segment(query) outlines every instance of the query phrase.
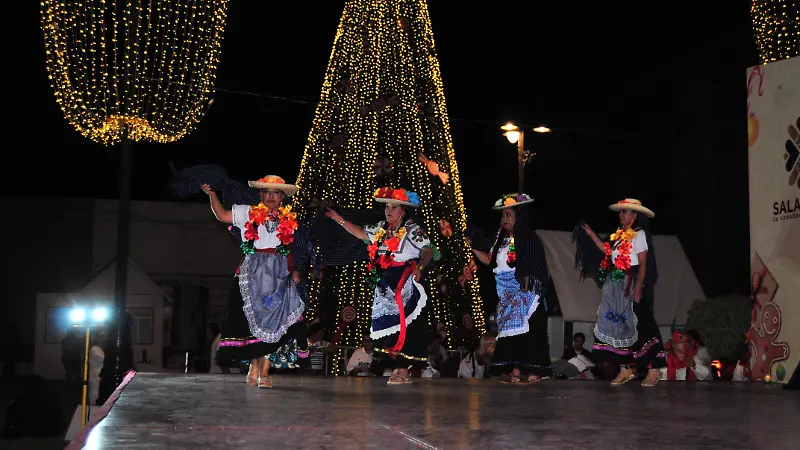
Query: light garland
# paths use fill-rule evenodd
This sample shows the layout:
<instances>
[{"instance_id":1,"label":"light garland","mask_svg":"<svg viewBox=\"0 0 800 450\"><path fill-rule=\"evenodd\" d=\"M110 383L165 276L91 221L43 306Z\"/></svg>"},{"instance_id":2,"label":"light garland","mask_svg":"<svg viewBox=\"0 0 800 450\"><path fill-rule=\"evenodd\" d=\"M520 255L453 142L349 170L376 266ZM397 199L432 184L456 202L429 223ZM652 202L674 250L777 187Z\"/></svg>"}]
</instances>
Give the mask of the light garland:
<instances>
[{"instance_id":1,"label":"light garland","mask_svg":"<svg viewBox=\"0 0 800 450\"><path fill-rule=\"evenodd\" d=\"M459 288L457 278L472 254L462 235L466 229L466 215L431 24L426 2L422 0L351 0L346 4L337 30L316 113L302 160L297 183L299 189L296 205L310 205L315 197L351 208L374 208L373 193L378 186L399 186L400 177L411 184L410 188L419 194L421 204L418 213L431 240L442 256L435 273L429 273L424 286L432 302L432 315L427 318L430 324L440 319L452 332L459 306L450 294ZM366 264L359 262L336 269L335 275L324 281L337 283L332 293L337 301L337 313L350 304L359 311L357 325L348 327L343 335L344 344L359 345L361 336L369 330L373 293L368 287ZM474 276L466 285L464 294L476 328L483 332L485 324L478 280ZM426 165L420 162L420 153L438 164L440 171L449 175L447 184L430 174ZM392 173L376 175L374 165L375 158L387 158L393 165ZM311 283L312 311L319 310L318 297L322 286L315 280ZM446 237L439 233L439 222L443 217L452 225L452 235ZM441 293L436 280L438 273L446 276L448 289Z\"/></svg>"},{"instance_id":2,"label":"light garland","mask_svg":"<svg viewBox=\"0 0 800 450\"><path fill-rule=\"evenodd\" d=\"M47 71L58 103L68 122L86 138L105 145L119 142L125 133L130 139L166 143L178 140L192 131L208 109L212 96L227 14L228 0L197 0L188 3L177 0L153 0L146 2L134 2L130 0L41 0L41 9Z\"/></svg>"},{"instance_id":3,"label":"light garland","mask_svg":"<svg viewBox=\"0 0 800 450\"><path fill-rule=\"evenodd\" d=\"M800 56L800 3L796 0L752 0L751 11L754 32L762 64L767 64L771 62L787 59L793 57Z\"/></svg>"}]
</instances>

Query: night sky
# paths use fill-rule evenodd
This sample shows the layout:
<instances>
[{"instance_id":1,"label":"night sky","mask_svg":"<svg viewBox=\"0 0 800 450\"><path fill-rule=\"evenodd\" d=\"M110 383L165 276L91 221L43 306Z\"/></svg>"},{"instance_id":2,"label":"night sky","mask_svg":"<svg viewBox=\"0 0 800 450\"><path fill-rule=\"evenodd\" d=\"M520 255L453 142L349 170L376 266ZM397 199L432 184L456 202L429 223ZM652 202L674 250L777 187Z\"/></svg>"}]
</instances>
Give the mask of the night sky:
<instances>
[{"instance_id":1,"label":"night sky","mask_svg":"<svg viewBox=\"0 0 800 450\"><path fill-rule=\"evenodd\" d=\"M485 227L493 227L498 219L489 207L498 196L516 189L516 152L497 129L506 121L533 126L544 124L555 130L548 135L526 134L527 147L538 154L526 173L526 190L535 197L539 228L570 230L578 219L587 219L598 231L612 228L616 219L606 206L624 197L636 197L656 211L655 233L678 235L708 296L747 289L747 270L749 261L745 69L758 63L747 0L724 1L725 8L699 5L707 2L625 3L532 2L468 3L449 0L429 0L429 4L469 219ZM166 200L165 187L172 162L178 169L202 162L223 165L235 179L248 179L274 173L295 181L344 1L278 2L232 0L216 87L221 89L256 93L263 97L219 91L208 115L190 137L170 145L137 144L134 150L133 200ZM5 89L19 115L5 123L28 140L13 144L11 153L29 160L23 165L5 160L3 177L4 195L116 198L118 148L100 146L82 138L63 118L47 81L38 2L18 2L17 32L5 70L11 80ZM59 183L33 183L33 179Z\"/></svg>"}]
</instances>

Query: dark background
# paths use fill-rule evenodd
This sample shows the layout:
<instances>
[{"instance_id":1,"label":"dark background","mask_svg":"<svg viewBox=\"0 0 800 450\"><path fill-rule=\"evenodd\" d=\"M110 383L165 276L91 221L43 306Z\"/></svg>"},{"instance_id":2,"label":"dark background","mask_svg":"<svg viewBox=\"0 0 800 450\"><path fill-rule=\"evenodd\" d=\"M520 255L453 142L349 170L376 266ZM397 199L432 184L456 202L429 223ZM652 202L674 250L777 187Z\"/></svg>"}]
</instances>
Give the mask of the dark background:
<instances>
[{"instance_id":1,"label":"dark background","mask_svg":"<svg viewBox=\"0 0 800 450\"><path fill-rule=\"evenodd\" d=\"M610 230L616 219L606 206L624 197L637 197L656 212L655 233L678 235L708 296L747 289L749 259L745 69L758 63L747 1L643 3L639 2L601 3L507 1L495 3L430 0L430 7L469 219L493 229L498 219L489 208L496 197L516 189L516 152L497 128L506 121L533 126L543 123L555 130L548 135L526 134L527 147L538 154L526 173L526 190L535 197L539 228L568 230L582 217L600 231ZM137 144L134 151L133 200L166 200L165 185L170 173L170 160L178 169L197 163L223 164L234 178L249 179L273 172L295 180L344 1L274 2L232 0L216 87L265 95L260 97L218 91L212 108L192 136L170 145ZM62 118L46 76L38 2L17 2L14 34L4 72L10 77L5 92L14 116L5 119L7 129L2 180L4 195L115 198L118 192L117 163L119 148L100 146L84 139Z\"/></svg>"}]
</instances>

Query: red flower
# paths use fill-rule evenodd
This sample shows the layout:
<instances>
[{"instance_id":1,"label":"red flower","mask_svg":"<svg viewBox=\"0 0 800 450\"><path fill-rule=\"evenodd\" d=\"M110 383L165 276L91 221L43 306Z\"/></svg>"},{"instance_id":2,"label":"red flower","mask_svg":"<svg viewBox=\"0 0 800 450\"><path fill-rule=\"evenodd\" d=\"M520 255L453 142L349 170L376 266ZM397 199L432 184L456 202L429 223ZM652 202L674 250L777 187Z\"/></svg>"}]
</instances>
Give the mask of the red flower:
<instances>
[{"instance_id":1,"label":"red flower","mask_svg":"<svg viewBox=\"0 0 800 450\"><path fill-rule=\"evenodd\" d=\"M603 249L604 253L608 255L612 253L610 243L606 242L604 243L603 244Z\"/></svg>"},{"instance_id":2,"label":"red flower","mask_svg":"<svg viewBox=\"0 0 800 450\"><path fill-rule=\"evenodd\" d=\"M245 224L245 232L244 234L245 240L254 241L258 239L258 226L251 221L250 221Z\"/></svg>"},{"instance_id":3,"label":"red flower","mask_svg":"<svg viewBox=\"0 0 800 450\"><path fill-rule=\"evenodd\" d=\"M378 257L378 263L382 269L386 269L392 264L393 260L393 256L384 254Z\"/></svg>"},{"instance_id":4,"label":"red flower","mask_svg":"<svg viewBox=\"0 0 800 450\"><path fill-rule=\"evenodd\" d=\"M394 253L395 252L399 249L400 241L397 236L394 236L386 241L385 240L385 244L387 248L388 252Z\"/></svg>"},{"instance_id":5,"label":"red flower","mask_svg":"<svg viewBox=\"0 0 800 450\"><path fill-rule=\"evenodd\" d=\"M508 253L507 263L512 263L516 262L516 253Z\"/></svg>"},{"instance_id":6,"label":"red flower","mask_svg":"<svg viewBox=\"0 0 800 450\"><path fill-rule=\"evenodd\" d=\"M403 189L394 189L391 193L391 198L402 201L408 201L408 196L405 190Z\"/></svg>"},{"instance_id":7,"label":"red flower","mask_svg":"<svg viewBox=\"0 0 800 450\"><path fill-rule=\"evenodd\" d=\"M374 196L377 198L391 198L392 196L392 188L388 187L381 187L376 191Z\"/></svg>"},{"instance_id":8,"label":"red flower","mask_svg":"<svg viewBox=\"0 0 800 450\"><path fill-rule=\"evenodd\" d=\"M610 268L610 264L607 258L605 259L603 259L600 264L600 268L605 271L606 271Z\"/></svg>"},{"instance_id":9,"label":"red flower","mask_svg":"<svg viewBox=\"0 0 800 450\"><path fill-rule=\"evenodd\" d=\"M370 244L368 247L369 256L371 260L375 259L378 249L378 245L374 243Z\"/></svg>"},{"instance_id":10,"label":"red flower","mask_svg":"<svg viewBox=\"0 0 800 450\"><path fill-rule=\"evenodd\" d=\"M291 229L287 230L283 229L278 229L277 236L277 237L281 242L284 246L291 244L293 241L293 233Z\"/></svg>"},{"instance_id":11,"label":"red flower","mask_svg":"<svg viewBox=\"0 0 800 450\"><path fill-rule=\"evenodd\" d=\"M264 224L270 211L269 208L262 204L250 207L249 213L249 217L250 221L258 225Z\"/></svg>"}]
</instances>

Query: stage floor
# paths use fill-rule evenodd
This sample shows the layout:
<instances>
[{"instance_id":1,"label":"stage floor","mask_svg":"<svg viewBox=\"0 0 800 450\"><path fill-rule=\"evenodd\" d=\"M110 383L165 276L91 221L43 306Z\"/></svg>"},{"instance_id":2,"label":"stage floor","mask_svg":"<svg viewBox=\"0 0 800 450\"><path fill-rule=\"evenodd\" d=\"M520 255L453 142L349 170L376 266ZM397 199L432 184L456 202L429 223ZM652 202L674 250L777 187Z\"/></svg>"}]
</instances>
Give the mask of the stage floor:
<instances>
[{"instance_id":1,"label":"stage floor","mask_svg":"<svg viewBox=\"0 0 800 450\"><path fill-rule=\"evenodd\" d=\"M740 449L795 448L800 442L800 395L776 385L723 382L683 382L661 383L655 388L642 388L638 382L615 388L602 381L548 381L526 386L503 385L494 380L418 379L411 386L387 386L384 378L274 376L275 389L261 390L243 383L243 375L175 375L138 373L124 389L107 417L91 431L85 449L259 449L272 448L303 449L470 449L587 448L682 449L699 448Z\"/></svg>"}]
</instances>

